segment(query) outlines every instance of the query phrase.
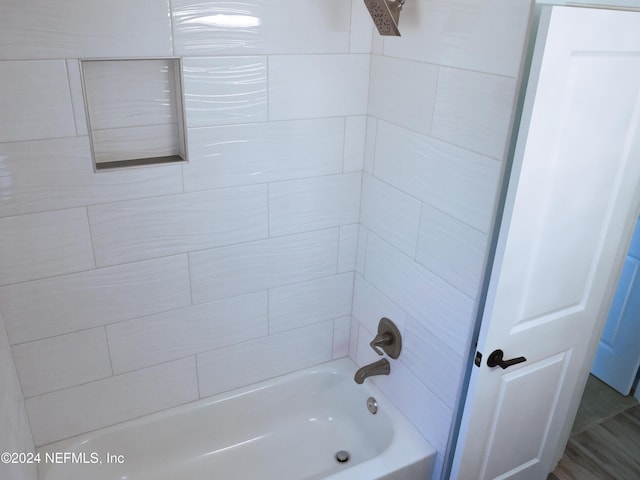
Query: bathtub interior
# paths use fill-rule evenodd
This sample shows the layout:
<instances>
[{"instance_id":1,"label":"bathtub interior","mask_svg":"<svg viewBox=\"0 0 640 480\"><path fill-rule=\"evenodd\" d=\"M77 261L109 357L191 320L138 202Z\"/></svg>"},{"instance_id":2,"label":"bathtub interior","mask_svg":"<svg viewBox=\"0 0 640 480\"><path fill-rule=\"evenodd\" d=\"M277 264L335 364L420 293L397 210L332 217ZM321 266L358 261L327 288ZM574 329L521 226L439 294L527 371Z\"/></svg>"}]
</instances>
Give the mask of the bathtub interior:
<instances>
[{"instance_id":1,"label":"bathtub interior","mask_svg":"<svg viewBox=\"0 0 640 480\"><path fill-rule=\"evenodd\" d=\"M325 478L378 459L389 450L398 432L397 420L392 414L398 415L381 393L372 391L373 386L357 386L352 378L355 366L349 359L343 359L247 387L43 447L40 453L65 452L83 453L89 458L95 453L101 464L67 463L63 465L46 463L40 465L40 480L121 479L133 480L208 479L212 477L230 479L292 480ZM374 392L380 403L379 412L374 416L366 409L366 399ZM335 460L337 450L347 450L350 454L349 463L341 464ZM106 463L107 455L123 455L124 463Z\"/></svg>"}]
</instances>

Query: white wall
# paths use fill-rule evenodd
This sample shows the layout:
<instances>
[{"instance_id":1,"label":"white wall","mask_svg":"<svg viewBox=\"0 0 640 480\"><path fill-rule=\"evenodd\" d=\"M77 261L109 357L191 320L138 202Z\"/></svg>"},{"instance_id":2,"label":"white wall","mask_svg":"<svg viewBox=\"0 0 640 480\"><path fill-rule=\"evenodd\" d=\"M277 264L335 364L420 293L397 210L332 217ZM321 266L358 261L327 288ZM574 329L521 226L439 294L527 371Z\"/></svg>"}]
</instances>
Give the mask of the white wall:
<instances>
[{"instance_id":1,"label":"white wall","mask_svg":"<svg viewBox=\"0 0 640 480\"><path fill-rule=\"evenodd\" d=\"M0 6L0 229L0 306L24 394L36 444L40 445L210 395L224 390L347 355L367 108L371 26L353 15L350 0L255 1L231 11L217 1L73 0L65 2L6 0ZM183 57L189 163L93 173L80 81L79 58ZM240 359L252 367L241 377L220 368L217 358Z\"/></svg>"},{"instance_id":2,"label":"white wall","mask_svg":"<svg viewBox=\"0 0 640 480\"><path fill-rule=\"evenodd\" d=\"M0 453L7 452L14 453L27 453L35 451L34 444L24 405L24 401L7 338L3 319L0 314L0 386L0 432ZM0 462L0 477L4 480L37 480L37 463L12 464Z\"/></svg>"},{"instance_id":3,"label":"white wall","mask_svg":"<svg viewBox=\"0 0 640 480\"><path fill-rule=\"evenodd\" d=\"M378 358L369 347L381 316L389 317L399 325L403 334L403 351L398 361L392 361L391 376L374 379L439 452L435 478L439 478L451 424L454 417L474 315L474 306L480 284L516 91L516 79L520 65L530 6L529 0L456 1L438 0L407 1L400 17L401 38L374 38L369 95L369 108L357 269L354 292L351 355L360 366Z\"/></svg>"},{"instance_id":4,"label":"white wall","mask_svg":"<svg viewBox=\"0 0 640 480\"><path fill-rule=\"evenodd\" d=\"M0 7L0 175L0 302L37 445L194 400L223 390L345 355L351 338L351 354L361 364L377 359L367 347L380 317L390 316L403 330L406 346L390 377L375 379L438 450L440 466L453 416L504 151L529 6L529 0L414 0L407 2L400 19L401 38L372 37L371 21L361 0L263 0L221 13L218 2L115 0L74 0L51 6L51 2L7 0ZM134 56L183 56L189 164L93 173L81 92L78 59ZM220 357L261 367L240 378L218 368ZM225 18L241 26L221 25Z\"/></svg>"}]
</instances>

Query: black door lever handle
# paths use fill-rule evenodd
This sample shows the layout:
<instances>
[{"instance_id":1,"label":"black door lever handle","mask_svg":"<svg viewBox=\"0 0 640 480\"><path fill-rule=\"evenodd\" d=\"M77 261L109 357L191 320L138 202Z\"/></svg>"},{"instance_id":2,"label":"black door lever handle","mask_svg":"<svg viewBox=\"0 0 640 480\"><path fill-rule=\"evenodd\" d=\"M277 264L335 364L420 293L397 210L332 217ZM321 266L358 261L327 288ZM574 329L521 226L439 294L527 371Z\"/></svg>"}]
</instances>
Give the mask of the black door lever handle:
<instances>
[{"instance_id":1,"label":"black door lever handle","mask_svg":"<svg viewBox=\"0 0 640 480\"><path fill-rule=\"evenodd\" d=\"M504 352L500 349L496 349L490 354L487 359L487 366L492 367L500 366L503 370L513 365L527 361L526 358L522 356L508 360L503 359Z\"/></svg>"}]
</instances>

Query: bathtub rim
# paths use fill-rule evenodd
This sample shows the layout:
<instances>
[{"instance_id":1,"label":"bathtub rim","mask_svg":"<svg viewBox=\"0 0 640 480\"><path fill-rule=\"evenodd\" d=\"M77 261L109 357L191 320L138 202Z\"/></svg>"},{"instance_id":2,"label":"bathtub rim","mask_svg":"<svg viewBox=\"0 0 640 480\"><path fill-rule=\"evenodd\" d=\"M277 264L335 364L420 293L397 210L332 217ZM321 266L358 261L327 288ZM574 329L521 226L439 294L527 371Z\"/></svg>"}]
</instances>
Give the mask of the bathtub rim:
<instances>
[{"instance_id":1,"label":"bathtub rim","mask_svg":"<svg viewBox=\"0 0 640 480\"><path fill-rule=\"evenodd\" d=\"M338 375L351 380L358 367L350 357L344 357L313 366L287 373L245 386L217 393L207 397L150 414L134 418L44 445L37 448L39 453L74 451L104 434L113 434L130 427L137 427L149 423L160 421L164 418L210 407L216 404L300 379L319 373ZM354 465L346 464L344 470L325 476L326 480L346 480L356 478L379 478L373 475L392 475L397 468L390 469L391 465L400 468L410 465L424 463L425 468L432 472L437 452L390 400L369 378L362 384L355 387L363 389L367 396L373 396L384 409L384 414L389 416L393 430L391 442L379 455ZM40 464L38 470L38 479L47 480L47 464ZM362 409L366 409L366 405L363 401ZM396 461L403 458L403 462Z\"/></svg>"}]
</instances>

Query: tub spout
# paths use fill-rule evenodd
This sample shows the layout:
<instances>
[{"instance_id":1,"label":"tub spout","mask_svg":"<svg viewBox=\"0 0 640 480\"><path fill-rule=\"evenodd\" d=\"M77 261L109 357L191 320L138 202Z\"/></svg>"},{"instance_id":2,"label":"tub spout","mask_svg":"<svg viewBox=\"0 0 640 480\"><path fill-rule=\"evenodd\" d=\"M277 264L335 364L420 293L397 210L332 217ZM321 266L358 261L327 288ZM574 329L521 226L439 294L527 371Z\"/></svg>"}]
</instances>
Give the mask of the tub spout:
<instances>
[{"instance_id":1,"label":"tub spout","mask_svg":"<svg viewBox=\"0 0 640 480\"><path fill-rule=\"evenodd\" d=\"M366 365L357 370L354 377L355 383L362 384L367 377L378 375L389 375L390 371L390 364L386 358L376 362Z\"/></svg>"}]
</instances>

